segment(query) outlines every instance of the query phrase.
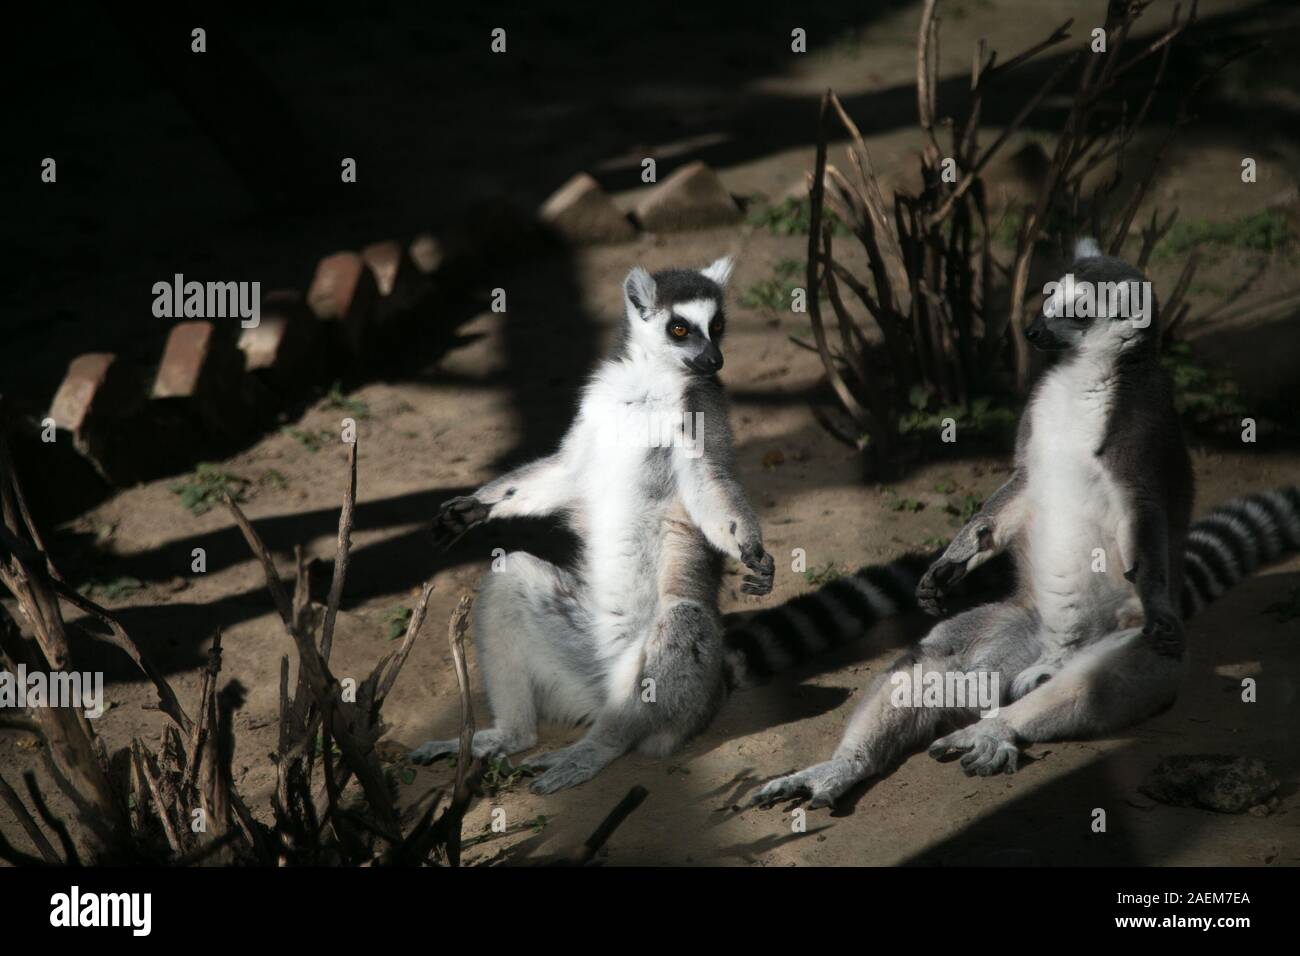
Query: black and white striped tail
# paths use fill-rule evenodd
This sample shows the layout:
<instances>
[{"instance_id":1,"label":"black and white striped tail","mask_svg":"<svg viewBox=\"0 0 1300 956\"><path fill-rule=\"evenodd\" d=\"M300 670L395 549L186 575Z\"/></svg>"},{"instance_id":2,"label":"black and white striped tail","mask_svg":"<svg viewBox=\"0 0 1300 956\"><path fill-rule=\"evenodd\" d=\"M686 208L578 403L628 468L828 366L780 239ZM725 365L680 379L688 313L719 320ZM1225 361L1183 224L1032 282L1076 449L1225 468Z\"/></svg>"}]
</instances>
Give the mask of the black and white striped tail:
<instances>
[{"instance_id":1,"label":"black and white striped tail","mask_svg":"<svg viewBox=\"0 0 1300 956\"><path fill-rule=\"evenodd\" d=\"M878 621L917 609L915 590L921 576L942 551L909 554L885 565L868 566L772 609L728 616L726 623L727 678L731 688L759 684L826 651L860 638ZM1188 618L1260 567L1300 548L1300 487L1294 486L1229 500L1192 525L1186 544L1182 612ZM1010 587L1013 573L1009 563L996 559L973 574L969 590L983 600L998 600Z\"/></svg>"},{"instance_id":2,"label":"black and white striped tail","mask_svg":"<svg viewBox=\"0 0 1300 956\"><path fill-rule=\"evenodd\" d=\"M876 622L917 608L915 592L918 581L937 555L913 553L883 565L868 566L837 579L816 590L798 596L780 606L748 614L727 616L725 637L728 665L728 681L732 687L760 684L777 673L795 666L835 647L860 638Z\"/></svg>"},{"instance_id":3,"label":"black and white striped tail","mask_svg":"<svg viewBox=\"0 0 1300 956\"><path fill-rule=\"evenodd\" d=\"M1182 602L1183 617L1189 617L1260 567L1300 548L1300 485L1234 498L1218 507L1192 525L1186 542Z\"/></svg>"}]
</instances>

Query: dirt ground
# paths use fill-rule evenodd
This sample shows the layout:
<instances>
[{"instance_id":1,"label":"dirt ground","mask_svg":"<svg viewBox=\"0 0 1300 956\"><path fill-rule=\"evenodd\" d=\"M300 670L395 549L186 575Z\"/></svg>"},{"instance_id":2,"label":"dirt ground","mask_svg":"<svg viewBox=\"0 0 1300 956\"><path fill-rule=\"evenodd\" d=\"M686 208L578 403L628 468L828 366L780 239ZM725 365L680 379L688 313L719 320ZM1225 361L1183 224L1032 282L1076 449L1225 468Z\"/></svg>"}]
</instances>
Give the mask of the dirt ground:
<instances>
[{"instance_id":1,"label":"dirt ground","mask_svg":"<svg viewBox=\"0 0 1300 956\"><path fill-rule=\"evenodd\" d=\"M1300 681L1300 622L1265 612L1300 588L1300 557L1258 573L1189 624L1189 669L1182 696L1170 711L1105 740L1037 745L1015 776L976 780L918 754L887 777L851 792L834 812L810 811L805 832L793 832L789 807L737 811L760 782L829 756L866 682L918 633L919 622L890 622L837 659L732 697L710 729L674 759L625 757L580 788L548 797L533 796L522 778L480 801L465 819L469 863L538 860L578 845L633 784L651 793L601 854L609 864L740 865L1034 864L1289 865L1300 863ZM781 559L803 547L810 566L848 569L894 556L955 531L940 484L983 498L1003 480L1006 458L982 453L922 464L888 487L864 481L860 456L830 436L812 417L822 371L816 356L789 340L807 324L802 317L740 307L738 294L772 275L779 260L803 257L804 241L745 225L520 261L493 283L508 290L508 313L478 308L426 317L447 341L415 369L352 387L359 414L359 487L352 567L335 640L335 672L360 679L391 646L384 617L395 605L411 606L427 577L436 583L424 631L384 710L391 728L384 747L410 800L453 777L449 764L408 769L400 754L431 737L452 737L460 717L444 626L460 594L474 589L495 547L561 553L564 537L549 525L506 524L475 531L444 556L433 553L426 531L437 505L552 445L566 424L584 375L620 318L620 282L628 268L706 263L724 252L739 255L723 379L731 395L741 477L762 517L768 549L779 559L776 588L768 598L741 597L734 566L724 586L724 611L771 607L813 586ZM136 579L141 587L110 600L131 633L157 657L184 701L197 696L199 667L215 627L223 631L224 673L249 691L238 721L237 782L253 807L269 805L280 658L293 653L243 541L222 509L190 515L165 479L123 491L59 529L55 550L79 556L83 579ZM1196 351L1227 369L1259 408L1296 407L1300 314L1282 306L1298 290L1293 257L1227 249L1203 267L1187 332ZM320 598L327 584L345 472L343 449L331 442L314 451L285 432L273 432L221 465L252 482L246 510L287 572L296 543L314 560ZM1214 140L1189 136L1161 172L1153 196L1185 217L1227 220L1286 198L1296 187L1290 140L1269 138L1258 184L1247 189L1234 176L1246 145L1221 131ZM914 8L882 15L847 42L736 96L778 93L812 129L816 94L828 84L852 98L910 82ZM1136 786L1162 756L1187 752L1242 754L1267 758L1284 783L1280 806L1269 816L1231 816L1154 804ZM1264 439L1254 446L1195 441L1198 513L1235 494L1300 481L1300 450ZM989 35L1008 53L1028 44L1065 16L1024 1L958 4L966 13L945 22L944 75L961 78L973 37ZM111 708L96 725L112 748L162 727L148 688L111 649L77 646L78 668L106 670ZM813 156L806 136L801 143L718 167L733 194L780 198L799 183ZM903 180L914 137L906 126L867 136L878 168ZM344 411L321 399L288 425L303 432L336 431ZM29 740L0 736L0 764L26 766L33 759ZM1166 261L1152 269L1157 289L1169 289L1179 264ZM492 835L486 827L493 808L504 808L509 833ZM1258 703L1240 701L1240 679L1258 678ZM206 549L207 573L190 574L191 550ZM548 750L575 735L548 731L540 746ZM1090 828L1096 807L1108 812L1106 833ZM1210 2L1203 16L1250 6ZM899 497L923 502L918 512L896 510ZM486 702L476 694L476 714L486 723ZM471 651L470 680L482 687Z\"/></svg>"}]
</instances>

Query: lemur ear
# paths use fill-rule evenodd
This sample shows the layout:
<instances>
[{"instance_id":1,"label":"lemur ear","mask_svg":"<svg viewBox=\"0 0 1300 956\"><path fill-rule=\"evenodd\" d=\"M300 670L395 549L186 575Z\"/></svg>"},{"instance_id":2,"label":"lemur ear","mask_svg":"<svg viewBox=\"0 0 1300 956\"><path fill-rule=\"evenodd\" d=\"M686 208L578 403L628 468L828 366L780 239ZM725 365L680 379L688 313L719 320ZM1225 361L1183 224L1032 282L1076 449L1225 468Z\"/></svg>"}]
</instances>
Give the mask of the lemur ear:
<instances>
[{"instance_id":1,"label":"lemur ear","mask_svg":"<svg viewBox=\"0 0 1300 956\"><path fill-rule=\"evenodd\" d=\"M726 256L716 260L703 270L701 274L713 281L720 287L725 287L734 268L735 262L734 257Z\"/></svg>"},{"instance_id":2,"label":"lemur ear","mask_svg":"<svg viewBox=\"0 0 1300 956\"><path fill-rule=\"evenodd\" d=\"M656 283L649 273L638 265L630 271L624 282L625 301L629 317L634 315L644 318L654 311L656 292Z\"/></svg>"}]
</instances>

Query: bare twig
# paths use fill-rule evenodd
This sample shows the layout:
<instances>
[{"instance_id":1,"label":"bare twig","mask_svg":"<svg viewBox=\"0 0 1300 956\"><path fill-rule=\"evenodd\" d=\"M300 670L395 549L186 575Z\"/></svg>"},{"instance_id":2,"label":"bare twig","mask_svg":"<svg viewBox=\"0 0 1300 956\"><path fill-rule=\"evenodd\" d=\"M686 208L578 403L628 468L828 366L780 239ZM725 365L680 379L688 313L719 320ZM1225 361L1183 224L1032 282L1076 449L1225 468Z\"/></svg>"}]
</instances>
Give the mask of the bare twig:
<instances>
[{"instance_id":1,"label":"bare twig","mask_svg":"<svg viewBox=\"0 0 1300 956\"><path fill-rule=\"evenodd\" d=\"M649 792L644 786L635 785L629 791L601 823L588 839L571 855L569 862L574 865L584 865L591 860L617 829L645 800Z\"/></svg>"},{"instance_id":2,"label":"bare twig","mask_svg":"<svg viewBox=\"0 0 1300 956\"><path fill-rule=\"evenodd\" d=\"M336 554L333 573L321 635L320 650L322 660L328 663L331 653L336 618L339 608L350 558L351 538L357 481L357 443L354 441L347 446L349 476L339 520Z\"/></svg>"},{"instance_id":3,"label":"bare twig","mask_svg":"<svg viewBox=\"0 0 1300 956\"><path fill-rule=\"evenodd\" d=\"M464 637L469 625L469 615L473 600L467 593L461 596L449 622L449 640L460 693L461 715L460 747L452 808L460 801L467 800L466 780L473 757L474 720L470 687L464 652ZM447 846L448 858L453 866L459 863L461 825L460 818L450 820L450 826L447 832Z\"/></svg>"},{"instance_id":4,"label":"bare twig","mask_svg":"<svg viewBox=\"0 0 1300 956\"><path fill-rule=\"evenodd\" d=\"M18 794L4 778L0 775L0 798L5 802L46 862L52 865L61 865L63 861L29 812Z\"/></svg>"}]
</instances>

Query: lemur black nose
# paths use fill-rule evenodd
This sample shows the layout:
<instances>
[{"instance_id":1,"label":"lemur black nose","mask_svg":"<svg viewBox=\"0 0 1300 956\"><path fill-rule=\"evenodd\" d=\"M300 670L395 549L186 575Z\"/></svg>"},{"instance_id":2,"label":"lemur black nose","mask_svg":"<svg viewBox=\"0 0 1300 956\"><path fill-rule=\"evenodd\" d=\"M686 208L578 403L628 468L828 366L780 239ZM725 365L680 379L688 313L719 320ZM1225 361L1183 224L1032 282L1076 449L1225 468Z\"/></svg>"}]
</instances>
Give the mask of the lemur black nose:
<instances>
[{"instance_id":1,"label":"lemur black nose","mask_svg":"<svg viewBox=\"0 0 1300 956\"><path fill-rule=\"evenodd\" d=\"M705 374L714 374L723 367L723 356L719 349L710 342L688 361L689 366L696 371Z\"/></svg>"}]
</instances>

